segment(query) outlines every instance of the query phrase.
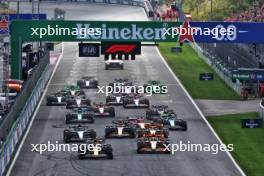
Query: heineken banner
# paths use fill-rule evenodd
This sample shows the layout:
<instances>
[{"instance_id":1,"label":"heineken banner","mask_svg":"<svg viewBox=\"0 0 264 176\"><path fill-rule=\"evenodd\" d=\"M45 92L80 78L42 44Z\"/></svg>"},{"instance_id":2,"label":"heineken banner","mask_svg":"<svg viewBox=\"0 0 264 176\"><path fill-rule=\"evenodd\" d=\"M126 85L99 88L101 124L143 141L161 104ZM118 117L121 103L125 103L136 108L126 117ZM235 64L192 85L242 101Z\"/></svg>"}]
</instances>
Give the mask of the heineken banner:
<instances>
[{"instance_id":1,"label":"heineken banner","mask_svg":"<svg viewBox=\"0 0 264 176\"><path fill-rule=\"evenodd\" d=\"M11 22L11 49L12 61L11 72L12 78L21 79L21 43L31 41L98 41L121 42L151 42L155 41L160 42L192 42L215 43L223 42L228 43L264 43L264 34L263 36L264 23L248 23L212 22L165 22L143 21L52 21L42 20L30 21L22 20L17 21L15 20Z\"/></svg>"},{"instance_id":2,"label":"heineken banner","mask_svg":"<svg viewBox=\"0 0 264 176\"><path fill-rule=\"evenodd\" d=\"M21 36L21 40L32 41L79 41L83 40L96 41L164 41L171 42L176 41L185 42L183 41L213 43L217 42L248 43L264 43L264 37L262 34L264 27L264 23L241 23L219 22L142 22L135 21L137 22L105 21L45 21L42 20L38 21L16 21L12 22L13 29L12 36Z\"/></svg>"}]
</instances>

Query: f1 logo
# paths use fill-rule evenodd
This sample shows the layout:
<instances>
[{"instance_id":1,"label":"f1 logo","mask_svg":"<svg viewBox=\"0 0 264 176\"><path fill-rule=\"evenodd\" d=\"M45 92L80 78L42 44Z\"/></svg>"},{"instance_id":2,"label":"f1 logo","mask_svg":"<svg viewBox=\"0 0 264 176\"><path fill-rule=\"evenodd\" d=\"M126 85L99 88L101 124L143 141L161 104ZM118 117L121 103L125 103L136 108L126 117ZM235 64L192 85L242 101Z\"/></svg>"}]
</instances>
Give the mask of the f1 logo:
<instances>
[{"instance_id":1,"label":"f1 logo","mask_svg":"<svg viewBox=\"0 0 264 176\"><path fill-rule=\"evenodd\" d=\"M116 53L120 52L127 53L131 53L136 47L136 45L126 44L114 44L110 46L106 51L106 53Z\"/></svg>"}]
</instances>

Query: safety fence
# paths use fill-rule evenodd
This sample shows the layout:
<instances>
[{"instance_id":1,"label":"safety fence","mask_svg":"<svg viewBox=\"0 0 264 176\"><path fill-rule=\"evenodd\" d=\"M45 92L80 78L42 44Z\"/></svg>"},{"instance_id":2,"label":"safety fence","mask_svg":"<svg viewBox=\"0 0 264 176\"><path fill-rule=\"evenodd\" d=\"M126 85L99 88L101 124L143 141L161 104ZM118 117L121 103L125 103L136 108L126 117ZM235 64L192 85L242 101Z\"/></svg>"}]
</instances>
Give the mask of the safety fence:
<instances>
[{"instance_id":1,"label":"safety fence","mask_svg":"<svg viewBox=\"0 0 264 176\"><path fill-rule=\"evenodd\" d=\"M11 108L6 117L5 117L0 125L0 137L7 136L7 134L9 131L12 125L16 120L25 104L28 98L31 94L35 86L42 74L46 67L49 63L49 54L48 52L42 57L41 57L39 62L38 65L36 65L32 71L33 74L29 77L23 85L22 91L20 92L15 100L14 104Z\"/></svg>"},{"instance_id":2,"label":"safety fence","mask_svg":"<svg viewBox=\"0 0 264 176\"><path fill-rule=\"evenodd\" d=\"M237 94L240 94L241 92L241 83L237 82L232 82L231 76L231 72L230 72L223 67L221 67L221 64L217 62L215 62L215 58L203 50L199 45L195 43L191 43L190 45L196 52L199 56L201 58L212 68L213 68L216 73L224 80L226 84L232 88Z\"/></svg>"},{"instance_id":3,"label":"safety fence","mask_svg":"<svg viewBox=\"0 0 264 176\"><path fill-rule=\"evenodd\" d=\"M11 162L13 158L25 132L31 120L36 107L44 90L52 72L52 69L50 69L49 65L46 64L46 66L44 70L40 76L39 74L38 80L33 89L30 93L30 96L25 100L26 102L19 114L16 118L15 122L12 123L12 126L4 143L1 148L0 153L0 176L5 175L5 173Z\"/></svg>"}]
</instances>

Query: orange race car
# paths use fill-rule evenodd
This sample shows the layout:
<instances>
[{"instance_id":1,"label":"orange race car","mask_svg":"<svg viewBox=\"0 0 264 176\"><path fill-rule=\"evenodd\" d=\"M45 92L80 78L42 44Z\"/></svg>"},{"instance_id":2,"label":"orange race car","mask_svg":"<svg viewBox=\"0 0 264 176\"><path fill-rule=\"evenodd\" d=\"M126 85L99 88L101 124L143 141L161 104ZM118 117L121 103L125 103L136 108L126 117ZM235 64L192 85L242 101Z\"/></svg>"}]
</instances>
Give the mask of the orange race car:
<instances>
[{"instance_id":1,"label":"orange race car","mask_svg":"<svg viewBox=\"0 0 264 176\"><path fill-rule=\"evenodd\" d=\"M137 131L137 136L138 138L147 137L157 137L168 138L169 136L169 130L165 128L154 128L156 127L152 128L140 129Z\"/></svg>"},{"instance_id":2,"label":"orange race car","mask_svg":"<svg viewBox=\"0 0 264 176\"><path fill-rule=\"evenodd\" d=\"M170 153L170 149L167 148L169 147L165 147L169 145L169 140L165 138L153 137L150 138L142 138L138 139L137 144L137 153L141 154L144 153L161 153L168 154Z\"/></svg>"}]
</instances>

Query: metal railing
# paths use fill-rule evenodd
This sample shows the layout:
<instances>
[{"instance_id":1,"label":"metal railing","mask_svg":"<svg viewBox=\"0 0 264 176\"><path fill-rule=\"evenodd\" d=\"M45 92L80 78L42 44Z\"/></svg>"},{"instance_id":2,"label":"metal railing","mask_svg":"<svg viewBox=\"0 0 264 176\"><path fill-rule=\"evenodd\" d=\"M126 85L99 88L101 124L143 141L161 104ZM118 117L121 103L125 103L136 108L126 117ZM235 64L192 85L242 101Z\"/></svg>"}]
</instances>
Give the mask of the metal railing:
<instances>
[{"instance_id":1,"label":"metal railing","mask_svg":"<svg viewBox=\"0 0 264 176\"><path fill-rule=\"evenodd\" d=\"M237 82L236 83L232 82L231 76L231 72L223 67L220 62L216 61L214 57L207 53L203 50L201 48L197 43L191 43L190 45L196 52L199 56L201 58L212 68L213 68L216 73L224 80L226 84L230 87L239 95L240 95L241 89L241 83Z\"/></svg>"}]
</instances>

